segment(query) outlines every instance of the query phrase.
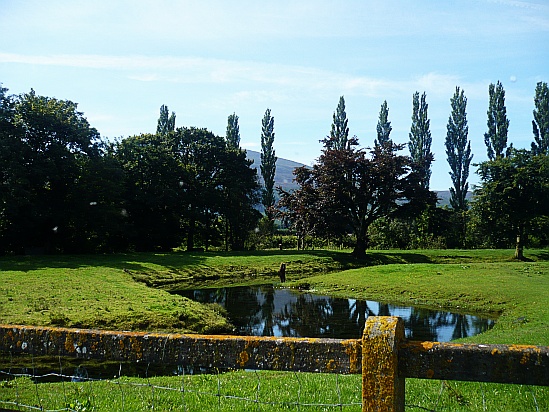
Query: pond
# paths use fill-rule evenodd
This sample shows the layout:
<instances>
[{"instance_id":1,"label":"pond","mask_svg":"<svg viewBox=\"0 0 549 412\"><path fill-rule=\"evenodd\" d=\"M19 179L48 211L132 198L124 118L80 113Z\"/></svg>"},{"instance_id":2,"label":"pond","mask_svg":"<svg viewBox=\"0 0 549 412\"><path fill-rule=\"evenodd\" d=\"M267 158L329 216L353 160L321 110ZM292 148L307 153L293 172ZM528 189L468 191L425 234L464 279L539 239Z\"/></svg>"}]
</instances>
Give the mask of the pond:
<instances>
[{"instance_id":1,"label":"pond","mask_svg":"<svg viewBox=\"0 0 549 412\"><path fill-rule=\"evenodd\" d=\"M236 328L235 334L252 336L301 337L347 339L361 338L365 322L368 316L398 316L404 319L406 337L415 340L444 342L481 333L492 327L495 321L488 318L467 314L395 305L371 301L336 298L301 292L296 290L275 288L271 285L261 286L190 290L177 292L181 295L202 303L216 303L224 307L230 320Z\"/></svg>"}]
</instances>

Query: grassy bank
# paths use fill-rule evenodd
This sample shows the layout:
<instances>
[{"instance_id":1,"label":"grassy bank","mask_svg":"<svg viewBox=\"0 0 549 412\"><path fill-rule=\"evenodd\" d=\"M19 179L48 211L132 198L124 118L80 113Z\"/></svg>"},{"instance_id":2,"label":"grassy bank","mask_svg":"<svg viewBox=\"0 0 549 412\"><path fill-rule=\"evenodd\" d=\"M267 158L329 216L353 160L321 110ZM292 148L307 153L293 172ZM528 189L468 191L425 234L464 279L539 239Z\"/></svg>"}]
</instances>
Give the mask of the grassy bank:
<instances>
[{"instance_id":1,"label":"grassy bank","mask_svg":"<svg viewBox=\"0 0 549 412\"><path fill-rule=\"evenodd\" d=\"M98 327L108 329L190 331L209 333L226 330L230 327L224 320L219 308L204 306L166 292L181 289L279 282L277 272L281 262L286 263L289 284L331 295L377 300L385 302L496 315L500 315L496 326L490 331L472 339L479 342L549 345L549 252L545 250L531 250L526 253L529 262L514 262L511 250L423 250L419 251L371 251L365 261L356 262L346 251L275 251L240 253L211 253L127 254L92 256L32 256L0 258L1 283L0 288L0 322L7 323L85 327Z\"/></svg>"},{"instance_id":2,"label":"grassy bank","mask_svg":"<svg viewBox=\"0 0 549 412\"><path fill-rule=\"evenodd\" d=\"M526 262L511 261L503 251L456 251L445 255L428 253L418 254L430 259L432 263L399 264L395 263L349 270L338 273L311 277L303 281L293 282L297 286L306 282L306 287L322 294L376 300L394 304L447 309L460 312L499 315L494 329L466 340L477 343L516 343L549 346L549 264L546 251L532 251L529 256L532 261ZM406 252L399 252L402 258ZM417 256L418 252L409 252Z\"/></svg>"},{"instance_id":3,"label":"grassy bank","mask_svg":"<svg viewBox=\"0 0 549 412\"><path fill-rule=\"evenodd\" d=\"M307 253L284 252L247 254L181 253L158 254L144 253L93 256L25 256L0 258L0 322L4 323L129 330L151 330L210 333L231 331L231 327L222 315L221 308L199 304L168 292L174 290L195 287L209 287L242 284L264 284L278 281L277 271L282 261L288 264L288 278L298 279L315 274L331 272L353 266L348 254L327 252Z\"/></svg>"},{"instance_id":4,"label":"grassy bank","mask_svg":"<svg viewBox=\"0 0 549 412\"><path fill-rule=\"evenodd\" d=\"M199 305L166 291L178 289L278 282L277 271L282 262L287 263L289 284L304 287L328 294L421 306L439 307L460 311L500 314L496 326L490 331L468 339L473 342L549 345L549 252L541 250L526 252L530 262L515 262L512 251L402 251L370 252L366 261L354 262L347 253L326 251L306 252L275 251L243 254L185 253L54 257L0 257L0 322L123 329L168 330L210 332L228 328L218 309ZM110 411L122 406L127 412L153 408L159 410L308 410L306 403L360 403L360 376L343 376L262 372L236 372L218 375L125 378L96 382L36 383L27 378L0 381L0 402L16 402L52 409L70 407L74 410ZM489 384L423 381L407 379L406 402L410 410L465 411L496 410L500 411L549 410L549 388ZM316 406L312 410L335 410ZM361 410L359 406L343 410ZM249 400L237 400L238 395Z\"/></svg>"}]
</instances>

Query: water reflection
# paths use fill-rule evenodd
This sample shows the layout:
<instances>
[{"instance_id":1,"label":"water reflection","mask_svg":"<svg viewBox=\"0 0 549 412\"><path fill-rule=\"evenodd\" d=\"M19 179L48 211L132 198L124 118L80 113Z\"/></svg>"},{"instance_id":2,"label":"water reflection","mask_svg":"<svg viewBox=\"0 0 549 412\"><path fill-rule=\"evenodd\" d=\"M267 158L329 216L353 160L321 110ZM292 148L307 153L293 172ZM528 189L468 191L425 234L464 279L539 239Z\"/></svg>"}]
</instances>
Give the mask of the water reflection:
<instances>
[{"instance_id":1,"label":"water reflection","mask_svg":"<svg viewBox=\"0 0 549 412\"><path fill-rule=\"evenodd\" d=\"M237 327L237 334L259 336L312 337L336 338L340 339L359 338L362 334L366 318L370 316L398 316L404 319L406 337L415 340L438 341L443 342L478 334L492 327L494 320L477 316L411 307L406 307L370 301L327 297L285 289L276 289L269 285L264 286L223 288L182 291L181 295L203 303L218 303L226 309L232 323Z\"/></svg>"}]
</instances>

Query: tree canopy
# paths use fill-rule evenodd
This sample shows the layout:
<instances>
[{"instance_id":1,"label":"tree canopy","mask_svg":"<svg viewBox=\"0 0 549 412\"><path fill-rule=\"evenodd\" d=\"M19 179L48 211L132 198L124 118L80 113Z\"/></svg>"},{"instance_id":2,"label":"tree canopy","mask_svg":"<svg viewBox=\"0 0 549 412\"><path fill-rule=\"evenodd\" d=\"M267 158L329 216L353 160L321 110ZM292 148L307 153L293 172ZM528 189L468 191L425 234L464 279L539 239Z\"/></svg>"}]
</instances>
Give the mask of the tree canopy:
<instances>
[{"instance_id":1,"label":"tree canopy","mask_svg":"<svg viewBox=\"0 0 549 412\"><path fill-rule=\"evenodd\" d=\"M534 138L534 142L532 142L531 149L534 154L544 154L549 155L549 89L547 83L543 82L538 82L535 91L535 96L534 100L535 108L533 112L533 116L534 118L532 122Z\"/></svg>"},{"instance_id":2,"label":"tree canopy","mask_svg":"<svg viewBox=\"0 0 549 412\"><path fill-rule=\"evenodd\" d=\"M426 94L424 93L420 97L417 91L413 96L413 108L411 129L409 135L409 142L408 146L412 162L412 170L417 173L420 184L424 189L429 189L431 173L431 165L435 157L431 151L432 139L430 129L430 121L428 117L428 105L426 101Z\"/></svg>"},{"instance_id":3,"label":"tree canopy","mask_svg":"<svg viewBox=\"0 0 549 412\"><path fill-rule=\"evenodd\" d=\"M270 234L275 228L274 178L277 159L274 148L274 120L268 108L262 121L260 170L265 184L262 189L256 169L241 146L237 114L228 116L226 136L221 137L202 127L175 127L175 113L162 104L156 131L109 141L102 138L72 101L41 96L33 91L16 96L0 85L0 253L67 253L169 250L176 248L241 250L248 247L272 245L259 239L269 223ZM450 208L436 207L436 194L429 190L432 142L425 94L414 93L408 157L400 154L404 146L393 144L386 100L381 106L373 148L360 148L357 136L350 137L343 95L334 113L330 136L321 141L325 144L315 165L294 170L297 190L279 192L278 215L294 229L302 246L305 236L315 236L319 242L335 240L353 246L355 256L363 257L367 247L457 247L506 247L515 243L518 258L528 240L542 246L549 244L548 162L549 94L546 82L536 86L532 150L507 148L507 121L503 88L499 82L489 88L488 132L484 135L490 160L477 165L482 184L475 191L470 211L466 200L471 154L464 92L458 86L452 99L445 144L452 182ZM261 220L261 202L268 216Z\"/></svg>"},{"instance_id":4,"label":"tree canopy","mask_svg":"<svg viewBox=\"0 0 549 412\"><path fill-rule=\"evenodd\" d=\"M509 229L516 237L516 247L515 258L523 259L523 250L526 236L531 227L532 222L537 218L543 216L549 216L549 156L543 155L535 155L526 150L511 150L508 156L504 158L500 157L481 163L478 172L482 180L482 184L475 192L475 199L474 206L475 210L482 218L483 224L494 227L498 227L500 222L504 222L509 225Z\"/></svg>"},{"instance_id":5,"label":"tree canopy","mask_svg":"<svg viewBox=\"0 0 549 412\"><path fill-rule=\"evenodd\" d=\"M348 121L345 106L345 101L344 96L340 96L337 108L333 115L333 120L329 137L321 140L324 144L325 147L336 150L341 150L346 149L349 143L349 132Z\"/></svg>"},{"instance_id":6,"label":"tree canopy","mask_svg":"<svg viewBox=\"0 0 549 412\"><path fill-rule=\"evenodd\" d=\"M490 160L504 156L504 151L507 146L509 120L507 119L505 101L505 92L501 83L498 81L496 86L492 82L489 86L489 105L487 113L488 118L487 123L488 130L484 135L484 139L487 150L487 155Z\"/></svg>"},{"instance_id":7,"label":"tree canopy","mask_svg":"<svg viewBox=\"0 0 549 412\"><path fill-rule=\"evenodd\" d=\"M265 209L267 215L271 220L272 216L272 212L271 210L275 203L274 182L275 178L277 157L274 148L274 140L275 136L274 129L274 118L271 114L270 109L266 109L265 114L262 120L261 147L261 152L260 156L261 160L260 170L263 178L264 186L262 199L262 203Z\"/></svg>"},{"instance_id":8,"label":"tree canopy","mask_svg":"<svg viewBox=\"0 0 549 412\"><path fill-rule=\"evenodd\" d=\"M389 110L388 108L387 101L384 101L380 109L379 117L376 129L377 129L377 138L374 142L376 146L381 146L385 145L390 142L390 134L392 130L391 124L388 120L388 114Z\"/></svg>"},{"instance_id":9,"label":"tree canopy","mask_svg":"<svg viewBox=\"0 0 549 412\"><path fill-rule=\"evenodd\" d=\"M347 148L334 149L328 140L318 160L312 168L302 167L295 171L296 181L300 187L291 193L281 190L281 199L279 203L283 217L288 218L303 235L307 233L325 237L340 238L353 234L356 240L353 253L356 257L364 257L368 242L368 228L375 220L393 214L400 206L400 201L404 200L409 168L409 159L396 153L403 148L390 142L382 146L378 146L369 152L358 148L358 141L355 137L347 141Z\"/></svg>"},{"instance_id":10,"label":"tree canopy","mask_svg":"<svg viewBox=\"0 0 549 412\"><path fill-rule=\"evenodd\" d=\"M451 170L450 175L454 186L450 188L451 196L450 203L453 209L463 211L467 210L467 200L469 169L472 158L470 141L467 140L468 136L467 114L466 111L467 99L464 94L464 91L457 87L451 101L451 106L452 110L447 125L447 132L445 144L447 156L447 160Z\"/></svg>"}]
</instances>

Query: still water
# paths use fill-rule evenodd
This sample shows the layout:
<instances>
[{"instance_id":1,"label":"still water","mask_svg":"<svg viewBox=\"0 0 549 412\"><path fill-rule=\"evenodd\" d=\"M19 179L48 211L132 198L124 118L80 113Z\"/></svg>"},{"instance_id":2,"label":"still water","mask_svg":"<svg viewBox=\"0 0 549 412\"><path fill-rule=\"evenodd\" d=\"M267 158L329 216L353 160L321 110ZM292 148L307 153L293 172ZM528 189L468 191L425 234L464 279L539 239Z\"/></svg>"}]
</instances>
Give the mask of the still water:
<instances>
[{"instance_id":1,"label":"still water","mask_svg":"<svg viewBox=\"0 0 549 412\"><path fill-rule=\"evenodd\" d=\"M203 303L216 303L225 308L231 321L236 328L235 333L250 336L304 337L345 339L360 338L364 327L367 316L398 316L404 319L406 337L413 340L446 342L455 339L476 335L492 327L495 320L473 315L394 305L372 301L336 298L300 292L295 290L274 288L272 285L262 286L191 290L179 292L181 295Z\"/></svg>"}]
</instances>

